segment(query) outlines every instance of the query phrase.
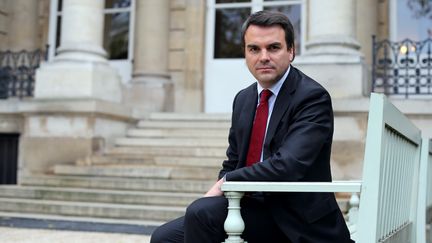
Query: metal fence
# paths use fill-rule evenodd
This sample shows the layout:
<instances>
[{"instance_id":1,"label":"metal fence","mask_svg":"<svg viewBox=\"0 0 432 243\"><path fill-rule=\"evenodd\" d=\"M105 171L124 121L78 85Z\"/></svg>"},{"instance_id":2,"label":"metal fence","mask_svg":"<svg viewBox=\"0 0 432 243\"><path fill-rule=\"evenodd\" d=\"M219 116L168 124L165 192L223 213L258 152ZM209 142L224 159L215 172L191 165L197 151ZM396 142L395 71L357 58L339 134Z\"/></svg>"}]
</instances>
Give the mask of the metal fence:
<instances>
[{"instance_id":1,"label":"metal fence","mask_svg":"<svg viewBox=\"0 0 432 243\"><path fill-rule=\"evenodd\" d=\"M398 42L394 42L387 40L377 41L375 36L373 36L373 48L372 79L372 91L394 96L399 96L407 98L411 96L426 96L432 94L432 39L430 38L423 41L415 41L408 39Z\"/></svg>"},{"instance_id":2,"label":"metal fence","mask_svg":"<svg viewBox=\"0 0 432 243\"><path fill-rule=\"evenodd\" d=\"M0 99L6 99L10 97L16 97L20 98L27 97L32 97L34 92L35 71L43 60L46 60L46 56L44 51L39 49L34 51L29 51L23 50L18 52L6 51L0 51Z\"/></svg>"}]
</instances>

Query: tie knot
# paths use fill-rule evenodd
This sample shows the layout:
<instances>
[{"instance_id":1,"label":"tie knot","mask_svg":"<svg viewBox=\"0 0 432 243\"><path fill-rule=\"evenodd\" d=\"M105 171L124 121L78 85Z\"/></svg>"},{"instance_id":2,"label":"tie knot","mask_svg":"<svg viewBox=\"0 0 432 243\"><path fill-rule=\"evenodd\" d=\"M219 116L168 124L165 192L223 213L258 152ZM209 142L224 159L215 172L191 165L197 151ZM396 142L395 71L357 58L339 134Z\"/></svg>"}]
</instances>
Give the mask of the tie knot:
<instances>
[{"instance_id":1,"label":"tie knot","mask_svg":"<svg viewBox=\"0 0 432 243\"><path fill-rule=\"evenodd\" d=\"M271 97L272 93L270 90L266 89L264 89L261 93L260 99L260 103L267 102L270 97Z\"/></svg>"}]
</instances>

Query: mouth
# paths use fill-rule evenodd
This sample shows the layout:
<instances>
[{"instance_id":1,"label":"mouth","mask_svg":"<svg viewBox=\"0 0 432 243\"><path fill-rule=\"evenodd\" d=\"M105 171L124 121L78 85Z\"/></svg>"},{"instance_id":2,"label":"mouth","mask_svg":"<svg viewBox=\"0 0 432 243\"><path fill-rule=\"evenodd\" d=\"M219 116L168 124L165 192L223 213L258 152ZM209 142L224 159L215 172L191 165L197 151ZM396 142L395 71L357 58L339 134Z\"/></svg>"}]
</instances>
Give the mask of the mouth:
<instances>
[{"instance_id":1,"label":"mouth","mask_svg":"<svg viewBox=\"0 0 432 243\"><path fill-rule=\"evenodd\" d=\"M257 71L266 72L271 71L275 68L271 67L259 67L256 69Z\"/></svg>"}]
</instances>

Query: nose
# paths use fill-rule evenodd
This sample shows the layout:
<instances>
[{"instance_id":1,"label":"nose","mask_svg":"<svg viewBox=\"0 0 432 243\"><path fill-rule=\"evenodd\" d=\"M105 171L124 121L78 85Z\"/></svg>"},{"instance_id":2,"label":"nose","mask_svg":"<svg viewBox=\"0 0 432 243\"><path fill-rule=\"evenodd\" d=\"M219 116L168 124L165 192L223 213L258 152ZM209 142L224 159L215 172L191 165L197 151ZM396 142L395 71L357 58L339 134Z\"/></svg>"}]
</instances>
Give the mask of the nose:
<instances>
[{"instance_id":1,"label":"nose","mask_svg":"<svg viewBox=\"0 0 432 243\"><path fill-rule=\"evenodd\" d=\"M261 51L260 60L260 62L268 62L269 60L269 55L268 51L264 49L264 50Z\"/></svg>"}]
</instances>

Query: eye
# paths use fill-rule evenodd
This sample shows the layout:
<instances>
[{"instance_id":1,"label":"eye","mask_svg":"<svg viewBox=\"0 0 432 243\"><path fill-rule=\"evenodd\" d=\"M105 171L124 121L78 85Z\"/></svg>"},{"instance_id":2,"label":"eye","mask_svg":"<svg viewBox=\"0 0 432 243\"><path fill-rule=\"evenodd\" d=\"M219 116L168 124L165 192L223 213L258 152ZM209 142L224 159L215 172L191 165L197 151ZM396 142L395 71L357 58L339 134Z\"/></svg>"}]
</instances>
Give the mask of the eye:
<instances>
[{"instance_id":1,"label":"eye","mask_svg":"<svg viewBox=\"0 0 432 243\"><path fill-rule=\"evenodd\" d=\"M255 54L259 52L259 48L255 46L251 46L250 48L249 46L249 52Z\"/></svg>"},{"instance_id":2,"label":"eye","mask_svg":"<svg viewBox=\"0 0 432 243\"><path fill-rule=\"evenodd\" d=\"M269 51L271 52L275 52L281 49L281 46L279 45L270 45L268 48Z\"/></svg>"}]
</instances>

